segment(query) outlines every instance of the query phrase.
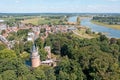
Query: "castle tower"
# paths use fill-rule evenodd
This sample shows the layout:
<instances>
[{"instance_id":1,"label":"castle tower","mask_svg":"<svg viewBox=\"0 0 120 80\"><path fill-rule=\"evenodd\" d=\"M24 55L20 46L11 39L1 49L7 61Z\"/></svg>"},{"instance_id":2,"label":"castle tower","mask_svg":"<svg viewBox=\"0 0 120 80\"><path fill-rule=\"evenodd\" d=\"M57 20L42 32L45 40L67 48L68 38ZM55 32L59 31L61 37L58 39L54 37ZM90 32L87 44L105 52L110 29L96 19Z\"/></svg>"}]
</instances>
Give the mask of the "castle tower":
<instances>
[{"instance_id":1,"label":"castle tower","mask_svg":"<svg viewBox=\"0 0 120 80\"><path fill-rule=\"evenodd\" d=\"M32 67L35 68L39 66L40 66L41 61L40 60L40 55L38 53L38 47L37 49L35 45L32 46L31 59Z\"/></svg>"}]
</instances>

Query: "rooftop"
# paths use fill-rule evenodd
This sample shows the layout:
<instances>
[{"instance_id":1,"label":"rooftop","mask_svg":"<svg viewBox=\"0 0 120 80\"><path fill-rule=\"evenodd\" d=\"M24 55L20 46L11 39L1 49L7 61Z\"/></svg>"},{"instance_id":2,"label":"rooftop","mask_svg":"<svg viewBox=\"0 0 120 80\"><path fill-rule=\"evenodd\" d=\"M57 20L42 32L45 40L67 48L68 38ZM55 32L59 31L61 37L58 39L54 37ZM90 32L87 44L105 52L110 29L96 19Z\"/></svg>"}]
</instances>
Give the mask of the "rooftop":
<instances>
[{"instance_id":1,"label":"rooftop","mask_svg":"<svg viewBox=\"0 0 120 80\"><path fill-rule=\"evenodd\" d=\"M4 22L4 20L0 20L0 22Z\"/></svg>"}]
</instances>

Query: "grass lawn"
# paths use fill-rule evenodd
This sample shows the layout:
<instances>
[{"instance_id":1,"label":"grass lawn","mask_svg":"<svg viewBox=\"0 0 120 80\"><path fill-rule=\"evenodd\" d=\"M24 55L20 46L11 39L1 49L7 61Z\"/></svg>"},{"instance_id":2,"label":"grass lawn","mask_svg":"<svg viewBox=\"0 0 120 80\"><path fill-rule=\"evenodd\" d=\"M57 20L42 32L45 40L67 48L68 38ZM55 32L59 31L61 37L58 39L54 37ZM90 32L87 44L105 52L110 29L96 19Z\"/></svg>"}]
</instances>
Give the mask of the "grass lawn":
<instances>
[{"instance_id":1,"label":"grass lawn","mask_svg":"<svg viewBox=\"0 0 120 80\"><path fill-rule=\"evenodd\" d=\"M94 38L99 36L96 34L86 34L86 30L84 29L80 29L82 30L76 30L72 33L74 33L72 36L82 39L86 38L89 39Z\"/></svg>"},{"instance_id":2,"label":"grass lawn","mask_svg":"<svg viewBox=\"0 0 120 80\"><path fill-rule=\"evenodd\" d=\"M99 22L95 21L92 20L91 22L95 24L96 24L107 27L115 29L120 30L120 25L111 25Z\"/></svg>"},{"instance_id":3,"label":"grass lawn","mask_svg":"<svg viewBox=\"0 0 120 80\"><path fill-rule=\"evenodd\" d=\"M49 24L50 23L55 24L59 24L59 21L61 20L57 19L49 19L51 20L45 19L39 19L38 24Z\"/></svg>"},{"instance_id":4,"label":"grass lawn","mask_svg":"<svg viewBox=\"0 0 120 80\"><path fill-rule=\"evenodd\" d=\"M39 18L32 18L34 19L28 19L20 22L27 24L30 23L34 25L38 25Z\"/></svg>"}]
</instances>

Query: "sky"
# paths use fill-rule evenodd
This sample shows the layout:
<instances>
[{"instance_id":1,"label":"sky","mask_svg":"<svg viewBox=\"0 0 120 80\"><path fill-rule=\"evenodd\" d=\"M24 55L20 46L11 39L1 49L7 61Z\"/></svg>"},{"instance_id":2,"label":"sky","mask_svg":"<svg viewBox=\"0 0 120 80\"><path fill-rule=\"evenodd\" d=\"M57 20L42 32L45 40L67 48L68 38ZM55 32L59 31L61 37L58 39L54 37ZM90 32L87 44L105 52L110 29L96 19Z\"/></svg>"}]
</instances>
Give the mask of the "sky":
<instances>
[{"instance_id":1,"label":"sky","mask_svg":"<svg viewBox=\"0 0 120 80\"><path fill-rule=\"evenodd\" d=\"M1 0L0 3L0 13L120 13L120 0Z\"/></svg>"}]
</instances>

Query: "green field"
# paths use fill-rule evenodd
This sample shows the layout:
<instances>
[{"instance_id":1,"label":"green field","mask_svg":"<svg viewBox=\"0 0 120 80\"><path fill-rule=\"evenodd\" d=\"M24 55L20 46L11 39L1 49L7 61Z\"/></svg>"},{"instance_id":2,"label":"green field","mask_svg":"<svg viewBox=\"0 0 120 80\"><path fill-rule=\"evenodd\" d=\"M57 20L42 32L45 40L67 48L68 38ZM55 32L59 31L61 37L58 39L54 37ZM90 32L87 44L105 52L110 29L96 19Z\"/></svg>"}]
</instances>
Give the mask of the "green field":
<instances>
[{"instance_id":1,"label":"green field","mask_svg":"<svg viewBox=\"0 0 120 80\"><path fill-rule=\"evenodd\" d=\"M34 25L38 25L39 18L32 18L34 19L29 19L21 21L21 22L26 24L30 23Z\"/></svg>"},{"instance_id":2,"label":"green field","mask_svg":"<svg viewBox=\"0 0 120 80\"><path fill-rule=\"evenodd\" d=\"M98 34L94 34L90 33L92 34L87 34L86 31L86 29L82 29L80 30L76 30L72 32L75 34L71 35L80 39L84 39L85 38L89 39L99 37L99 35Z\"/></svg>"},{"instance_id":3,"label":"green field","mask_svg":"<svg viewBox=\"0 0 120 80\"><path fill-rule=\"evenodd\" d=\"M27 19L20 22L28 24L29 23L30 23L34 25L38 25L49 24L64 24L64 22L61 22L61 19L52 19L40 18L35 18L31 19Z\"/></svg>"},{"instance_id":4,"label":"green field","mask_svg":"<svg viewBox=\"0 0 120 80\"><path fill-rule=\"evenodd\" d=\"M94 21L92 20L91 22L95 24L96 24L107 27L115 29L120 30L120 25L111 25L100 22Z\"/></svg>"}]
</instances>

